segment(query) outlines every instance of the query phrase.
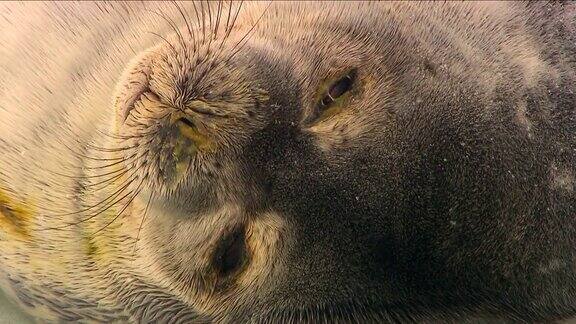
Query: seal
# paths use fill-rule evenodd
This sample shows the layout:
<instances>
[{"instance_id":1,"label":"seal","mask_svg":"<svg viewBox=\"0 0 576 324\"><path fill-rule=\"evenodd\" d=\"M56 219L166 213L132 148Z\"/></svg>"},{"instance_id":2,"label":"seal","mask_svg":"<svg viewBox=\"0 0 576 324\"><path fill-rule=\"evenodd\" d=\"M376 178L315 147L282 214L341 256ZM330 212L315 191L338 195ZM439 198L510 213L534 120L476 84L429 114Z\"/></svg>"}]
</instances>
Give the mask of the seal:
<instances>
[{"instance_id":1,"label":"seal","mask_svg":"<svg viewBox=\"0 0 576 324\"><path fill-rule=\"evenodd\" d=\"M30 314L42 321L217 323L260 322L462 322L476 318L529 322L552 321L576 316L576 221L574 217L576 144L576 5L562 2L368 3L255 2L251 3L67 3L0 3L0 280L2 288Z\"/></svg>"}]
</instances>

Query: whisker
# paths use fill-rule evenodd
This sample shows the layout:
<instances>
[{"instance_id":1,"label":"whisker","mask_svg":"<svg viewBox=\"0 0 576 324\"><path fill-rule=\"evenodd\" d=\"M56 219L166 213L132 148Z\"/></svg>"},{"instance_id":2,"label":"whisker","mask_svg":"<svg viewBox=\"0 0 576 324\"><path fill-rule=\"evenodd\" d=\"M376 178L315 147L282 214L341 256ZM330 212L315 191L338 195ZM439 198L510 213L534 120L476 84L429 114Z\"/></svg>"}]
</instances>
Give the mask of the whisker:
<instances>
[{"instance_id":1,"label":"whisker","mask_svg":"<svg viewBox=\"0 0 576 324\"><path fill-rule=\"evenodd\" d=\"M144 132L140 132L136 135L132 135L128 136L115 134L110 134L106 132L102 131L98 131L101 135L117 140L128 140L137 138L141 138L145 136L152 136L154 135L158 132L156 131Z\"/></svg>"},{"instance_id":2,"label":"whisker","mask_svg":"<svg viewBox=\"0 0 576 324\"><path fill-rule=\"evenodd\" d=\"M219 57L219 56L222 52L221 49L225 42L228 38L232 29L232 25L231 28L227 31L226 32L224 37L221 42L219 47L216 51L216 55L205 55L205 57L202 61L202 62L206 62L210 59L210 64L209 62L208 68L204 69L196 81L197 83L201 83L204 78L208 73L214 65L214 64ZM244 1L241 1L237 10L235 16L233 20L234 25L241 9L243 2Z\"/></svg>"},{"instance_id":3,"label":"whisker","mask_svg":"<svg viewBox=\"0 0 576 324\"><path fill-rule=\"evenodd\" d=\"M125 195L121 198L115 201L111 204L107 206L103 209L94 214L93 214L86 218L76 222L69 223L59 227L47 228L52 230L57 229L63 229L68 228L74 226L76 226L91 220L105 212L120 202L133 193L133 191L130 191Z\"/></svg>"},{"instance_id":4,"label":"whisker","mask_svg":"<svg viewBox=\"0 0 576 324\"><path fill-rule=\"evenodd\" d=\"M220 58L220 54L224 53L223 52L222 50L223 46L228 39L231 32L236 22L238 16L243 4L243 1L241 1L236 12L230 28L226 27L225 34L220 44L220 45L216 51L216 54L212 56L209 66L202 75L198 78L200 82L206 74L206 72L210 70L214 65L216 61ZM232 2L231 0L228 15L228 20L229 20L231 12L232 6ZM228 21L227 24L228 26Z\"/></svg>"},{"instance_id":5,"label":"whisker","mask_svg":"<svg viewBox=\"0 0 576 324\"><path fill-rule=\"evenodd\" d=\"M87 143L85 143L86 148L89 148L96 151L103 152L111 153L116 152L123 152L132 149L136 148L141 145L137 144L136 144L132 146L121 147L113 148L108 148L100 147Z\"/></svg>"},{"instance_id":6,"label":"whisker","mask_svg":"<svg viewBox=\"0 0 576 324\"><path fill-rule=\"evenodd\" d=\"M212 17L211 6L209 2L207 1L208 14L209 22L209 30L211 34L212 32ZM207 56L210 51L210 47L212 43L213 37L213 35L209 35L209 39L207 48L208 54L207 52Z\"/></svg>"},{"instance_id":7,"label":"whisker","mask_svg":"<svg viewBox=\"0 0 576 324\"><path fill-rule=\"evenodd\" d=\"M179 29L171 18L167 17L164 13L160 12L160 13L150 10L146 10L153 13L157 15L167 22L172 29L176 34L178 37L178 41L179 39L180 46L183 50L185 55L186 55L186 43ZM175 57L178 59L178 56Z\"/></svg>"},{"instance_id":8,"label":"whisker","mask_svg":"<svg viewBox=\"0 0 576 324\"><path fill-rule=\"evenodd\" d=\"M124 170L126 171L106 179L98 182L96 183L85 184L83 188L88 189L93 192L96 192L105 188L112 184L116 180L125 175L132 170L127 168ZM146 153L142 152L139 157L136 153L134 156L135 159L142 158L145 154ZM105 185L98 187L98 186L102 184L106 184ZM133 175L132 173L130 176Z\"/></svg>"},{"instance_id":9,"label":"whisker","mask_svg":"<svg viewBox=\"0 0 576 324\"><path fill-rule=\"evenodd\" d=\"M125 195L119 199L113 202L97 212L84 219L80 220L76 222L68 223L62 226L46 228L41 230L56 230L63 229L78 225L86 222L91 220L105 212L123 200L134 192L134 190L130 191ZM142 180L141 185L143 182Z\"/></svg>"},{"instance_id":10,"label":"whisker","mask_svg":"<svg viewBox=\"0 0 576 324\"><path fill-rule=\"evenodd\" d=\"M178 53L174 46L165 38L162 36L154 32L148 31L148 33L149 33L160 38L169 45L169 46L176 57L177 57Z\"/></svg>"},{"instance_id":11,"label":"whisker","mask_svg":"<svg viewBox=\"0 0 576 324\"><path fill-rule=\"evenodd\" d=\"M200 10L202 17L202 28L203 38L202 42L204 43L206 38L205 27L205 14L204 10L203 3L204 2L200 1L200 6L201 6Z\"/></svg>"},{"instance_id":12,"label":"whisker","mask_svg":"<svg viewBox=\"0 0 576 324\"><path fill-rule=\"evenodd\" d=\"M132 184L134 180L135 180L139 177L135 174L137 173L136 171L130 176L134 176L132 178L125 181L123 182L126 183L113 193L108 196L108 197L93 205L91 205L87 207L77 211L65 213L55 214L50 214L47 216L67 216L81 214L87 211L89 211L103 204L107 204L107 201L116 199L116 198L122 194L122 192Z\"/></svg>"},{"instance_id":13,"label":"whisker","mask_svg":"<svg viewBox=\"0 0 576 324\"><path fill-rule=\"evenodd\" d=\"M192 31L192 29L186 16L183 11L183 10L180 6L176 1L172 1L172 2L179 12L183 19L187 27L188 32L192 40L193 47L193 51L196 52L196 40L195 35Z\"/></svg>"},{"instance_id":14,"label":"whisker","mask_svg":"<svg viewBox=\"0 0 576 324\"><path fill-rule=\"evenodd\" d=\"M229 61L247 44L249 39L249 35L251 36L252 32L256 26L261 20L271 5L273 1L270 1L260 16L250 29L234 47L232 50L233 52L227 60L228 61ZM237 49L234 52L234 49L247 37L248 37L244 43Z\"/></svg>"},{"instance_id":15,"label":"whisker","mask_svg":"<svg viewBox=\"0 0 576 324\"><path fill-rule=\"evenodd\" d=\"M209 70L213 67L215 63L219 58L222 53L222 48L225 43L229 38L230 33L228 30L228 22L230 18L232 5L232 0L229 7L229 8L226 26L224 36L221 41L219 46L212 58L208 68L207 70Z\"/></svg>"},{"instance_id":16,"label":"whisker","mask_svg":"<svg viewBox=\"0 0 576 324\"><path fill-rule=\"evenodd\" d=\"M136 191L134 194L129 200L115 217L108 223L103 227L92 234L95 235L104 230L109 226L113 224L122 214L129 206L134 200L138 195L140 193L141 189L140 189L144 181L144 179L142 179L142 180L135 191Z\"/></svg>"},{"instance_id":17,"label":"whisker","mask_svg":"<svg viewBox=\"0 0 576 324\"><path fill-rule=\"evenodd\" d=\"M153 127L157 125L153 125L142 123L144 122L138 121L141 119L155 120L158 121L158 120L150 118L146 118L142 117L143 118L138 118L138 120L128 120L126 123L127 126L135 128L139 128L140 131L152 128ZM150 135L155 135L157 131L153 130L154 131L150 131ZM170 114L171 113L167 113L166 115L161 117L161 119L164 118ZM148 108L147 111L149 111Z\"/></svg>"},{"instance_id":18,"label":"whisker","mask_svg":"<svg viewBox=\"0 0 576 324\"><path fill-rule=\"evenodd\" d=\"M214 39L217 39L219 27L220 19L222 8L222 0L220 0L218 1L217 14L215 26L214 33Z\"/></svg>"},{"instance_id":19,"label":"whisker","mask_svg":"<svg viewBox=\"0 0 576 324\"><path fill-rule=\"evenodd\" d=\"M228 37L228 36L233 28L234 28L241 9L244 2L245 1L241 0L239 5L231 24L229 29L228 29L226 37ZM232 5L232 0L231 3Z\"/></svg>"},{"instance_id":20,"label":"whisker","mask_svg":"<svg viewBox=\"0 0 576 324\"><path fill-rule=\"evenodd\" d=\"M196 20L198 28L201 28L201 23L200 18L196 4L196 1L192 1L193 8L196 16ZM199 45L201 44L200 42Z\"/></svg>"},{"instance_id":21,"label":"whisker","mask_svg":"<svg viewBox=\"0 0 576 324\"><path fill-rule=\"evenodd\" d=\"M83 189L87 192L96 192L112 185L115 181L128 174L128 179L118 185L121 187L128 182L135 179L129 179L132 177L139 171L134 169L130 174L131 169L121 168L109 173L114 175L110 177L95 183L84 184L82 185ZM64 213L49 208L45 206L42 207L44 211L52 212L47 216L61 216L84 212L93 208L97 207L98 203L97 205L90 206L84 210L73 212L68 212ZM119 162L129 162L134 159L137 159L145 155L145 152L141 152L139 155L136 153L129 158ZM108 197L108 199L102 200L99 204L105 203L109 198L113 199L119 195L114 194L121 192L124 188L120 188L120 189ZM89 177L75 177L67 175L63 175L64 177L73 178L85 179Z\"/></svg>"},{"instance_id":22,"label":"whisker","mask_svg":"<svg viewBox=\"0 0 576 324\"><path fill-rule=\"evenodd\" d=\"M170 115L170 112L158 117L154 116L135 116L131 119L126 120L126 125L130 126L135 125L140 125L144 127L142 128L149 128L153 126L154 125L152 125L140 123L136 120L149 120L158 121L163 119L169 115ZM150 113L154 113L153 111L146 107L144 107L145 110ZM173 111L177 110L177 108L171 107L165 107ZM133 123L138 123L136 124Z\"/></svg>"},{"instance_id":23,"label":"whisker","mask_svg":"<svg viewBox=\"0 0 576 324\"><path fill-rule=\"evenodd\" d=\"M206 1L208 10L209 26L209 30L212 31L212 14L211 9L210 2L208 2L208 0Z\"/></svg>"},{"instance_id":24,"label":"whisker","mask_svg":"<svg viewBox=\"0 0 576 324\"><path fill-rule=\"evenodd\" d=\"M101 174L86 176L73 176L64 174L51 170L46 170L49 172L55 175L56 175L71 179L83 179L98 178L107 176L113 174L117 173L120 171L125 170L122 168L120 168L117 170Z\"/></svg>"},{"instance_id":25,"label":"whisker","mask_svg":"<svg viewBox=\"0 0 576 324\"><path fill-rule=\"evenodd\" d=\"M154 192L151 192L147 203L145 209L144 214L139 226L136 239L134 244L133 251L133 256L135 255L137 244L139 241L140 235L143 225L145 222L149 206L153 198Z\"/></svg>"},{"instance_id":26,"label":"whisker","mask_svg":"<svg viewBox=\"0 0 576 324\"><path fill-rule=\"evenodd\" d=\"M233 0L230 0L230 5L229 3L227 18L224 30L224 38L226 38L227 33L229 26L230 19L232 11L232 4Z\"/></svg>"},{"instance_id":27,"label":"whisker","mask_svg":"<svg viewBox=\"0 0 576 324\"><path fill-rule=\"evenodd\" d=\"M107 206L103 209L94 214L90 215L86 218L78 221L76 222L68 223L64 225L60 226L43 228L44 229L39 229L39 231L52 230L60 230L79 225L88 221L100 215L108 210L134 192L130 191L129 193L125 195L121 198L115 201L111 204Z\"/></svg>"},{"instance_id":28,"label":"whisker","mask_svg":"<svg viewBox=\"0 0 576 324\"><path fill-rule=\"evenodd\" d=\"M95 170L104 169L129 161L138 154L134 153L126 158L113 163L108 164L101 166L94 167L90 167L86 166L82 167L82 169L91 170Z\"/></svg>"},{"instance_id":29,"label":"whisker","mask_svg":"<svg viewBox=\"0 0 576 324\"><path fill-rule=\"evenodd\" d=\"M201 21L195 1L192 1L192 4L196 18L196 20L198 28L201 28ZM198 65L200 61L199 62L199 57L201 57L199 53L201 46L205 40L203 39L198 42L198 53L195 53L196 59L196 63L194 64ZM194 69L192 76L192 78L195 78L196 76L196 69Z\"/></svg>"},{"instance_id":30,"label":"whisker","mask_svg":"<svg viewBox=\"0 0 576 324\"><path fill-rule=\"evenodd\" d=\"M130 170L126 169L125 172L115 175L114 176L98 182L96 183L91 183L84 186L85 189L90 189L90 191L96 192L108 186L113 183L116 180L127 174ZM102 184L106 184L105 186L97 187Z\"/></svg>"},{"instance_id":31,"label":"whisker","mask_svg":"<svg viewBox=\"0 0 576 324\"><path fill-rule=\"evenodd\" d=\"M115 161L123 159L123 157L113 158L97 158L86 155L83 154L75 151L75 150L68 146L64 143L60 142L59 144L60 144L66 148L73 154L80 159L84 158L86 159L98 161ZM81 146L85 143L81 143L77 138L79 137L74 137L72 138L76 138L76 142Z\"/></svg>"}]
</instances>

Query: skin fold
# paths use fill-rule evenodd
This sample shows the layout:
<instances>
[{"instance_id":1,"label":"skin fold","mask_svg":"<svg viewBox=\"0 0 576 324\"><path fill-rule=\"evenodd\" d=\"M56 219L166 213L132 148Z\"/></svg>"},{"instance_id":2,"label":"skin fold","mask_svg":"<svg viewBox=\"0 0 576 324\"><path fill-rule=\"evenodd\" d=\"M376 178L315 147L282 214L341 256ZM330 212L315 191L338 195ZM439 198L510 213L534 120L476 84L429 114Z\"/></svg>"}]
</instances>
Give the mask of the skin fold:
<instances>
[{"instance_id":1,"label":"skin fold","mask_svg":"<svg viewBox=\"0 0 576 324\"><path fill-rule=\"evenodd\" d=\"M278 322L405 323L552 322L576 317L576 220L574 216L576 144L576 5L570 2L458 2L436 3L396 2L66 2L0 3L0 289L40 322L274 323Z\"/></svg>"}]
</instances>

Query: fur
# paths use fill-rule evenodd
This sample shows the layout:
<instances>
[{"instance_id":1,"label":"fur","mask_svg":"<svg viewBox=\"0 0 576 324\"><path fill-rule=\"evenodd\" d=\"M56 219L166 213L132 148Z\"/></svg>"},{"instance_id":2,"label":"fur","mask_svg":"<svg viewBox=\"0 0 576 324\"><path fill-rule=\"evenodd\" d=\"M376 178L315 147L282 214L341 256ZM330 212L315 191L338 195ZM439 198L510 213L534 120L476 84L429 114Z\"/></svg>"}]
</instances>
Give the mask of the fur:
<instances>
[{"instance_id":1,"label":"fur","mask_svg":"<svg viewBox=\"0 0 576 324\"><path fill-rule=\"evenodd\" d=\"M576 223L574 216L576 144L576 6L570 2L358 3L345 2L163 3L0 3L0 286L34 316L44 321L221 322L459 322L481 318L529 322L551 321L576 317ZM320 111L328 88L352 70L355 76L352 86L327 112Z\"/></svg>"}]
</instances>

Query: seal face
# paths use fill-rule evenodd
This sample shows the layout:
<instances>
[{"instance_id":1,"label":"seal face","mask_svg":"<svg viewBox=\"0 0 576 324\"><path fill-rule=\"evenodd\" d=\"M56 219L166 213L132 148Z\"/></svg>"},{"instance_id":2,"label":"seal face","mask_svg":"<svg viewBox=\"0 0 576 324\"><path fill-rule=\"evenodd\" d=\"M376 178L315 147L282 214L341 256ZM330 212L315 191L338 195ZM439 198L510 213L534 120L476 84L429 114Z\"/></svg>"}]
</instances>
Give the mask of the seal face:
<instances>
[{"instance_id":1,"label":"seal face","mask_svg":"<svg viewBox=\"0 0 576 324\"><path fill-rule=\"evenodd\" d=\"M574 182L576 143L576 5L569 3L332 3L116 3L1 4L0 103L0 285L33 316L46 321L215 322L464 322L478 317L517 321L550 321L572 317L576 309Z\"/></svg>"}]
</instances>

